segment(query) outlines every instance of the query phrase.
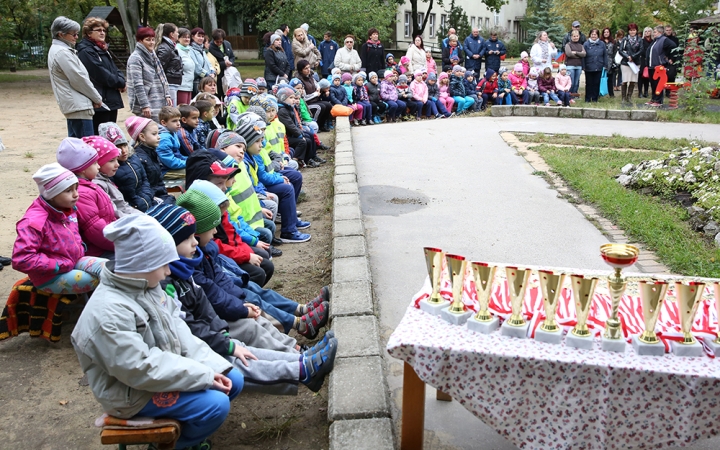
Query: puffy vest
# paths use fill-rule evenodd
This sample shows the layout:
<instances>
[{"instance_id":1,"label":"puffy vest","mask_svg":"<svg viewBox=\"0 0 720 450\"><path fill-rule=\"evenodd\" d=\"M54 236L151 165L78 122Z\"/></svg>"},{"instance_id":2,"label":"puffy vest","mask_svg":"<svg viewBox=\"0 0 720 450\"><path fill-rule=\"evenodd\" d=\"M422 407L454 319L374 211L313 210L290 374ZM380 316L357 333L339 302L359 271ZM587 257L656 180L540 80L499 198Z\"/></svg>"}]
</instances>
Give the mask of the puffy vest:
<instances>
[{"instance_id":1,"label":"puffy vest","mask_svg":"<svg viewBox=\"0 0 720 450\"><path fill-rule=\"evenodd\" d=\"M229 201L228 213L230 217L236 220L238 216L242 217L249 226L254 229L264 226L263 216L259 200L255 192L250 176L246 170L243 170L235 176L235 182L227 194Z\"/></svg>"}]
</instances>

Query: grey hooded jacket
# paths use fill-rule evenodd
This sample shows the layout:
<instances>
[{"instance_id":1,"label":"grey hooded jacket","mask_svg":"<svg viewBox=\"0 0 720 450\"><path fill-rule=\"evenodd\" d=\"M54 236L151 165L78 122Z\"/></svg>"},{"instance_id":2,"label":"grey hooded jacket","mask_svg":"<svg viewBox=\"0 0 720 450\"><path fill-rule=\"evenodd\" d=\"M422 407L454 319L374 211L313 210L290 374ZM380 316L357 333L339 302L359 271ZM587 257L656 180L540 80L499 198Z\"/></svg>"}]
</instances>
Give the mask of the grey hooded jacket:
<instances>
[{"instance_id":1,"label":"grey hooded jacket","mask_svg":"<svg viewBox=\"0 0 720 450\"><path fill-rule=\"evenodd\" d=\"M102 104L102 98L91 82L88 72L77 55L77 51L64 42L58 39L53 39L48 55L48 65L53 92L61 111L67 119L91 119L94 114L93 103Z\"/></svg>"}]
</instances>

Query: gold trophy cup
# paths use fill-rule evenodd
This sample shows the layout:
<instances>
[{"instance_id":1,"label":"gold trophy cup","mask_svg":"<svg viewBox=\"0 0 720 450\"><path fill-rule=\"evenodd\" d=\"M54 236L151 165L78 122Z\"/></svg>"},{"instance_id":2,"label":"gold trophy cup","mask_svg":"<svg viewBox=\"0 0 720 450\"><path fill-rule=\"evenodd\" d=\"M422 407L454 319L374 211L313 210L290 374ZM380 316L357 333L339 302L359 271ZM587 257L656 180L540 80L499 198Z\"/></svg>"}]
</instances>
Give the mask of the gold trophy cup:
<instances>
[{"instance_id":1,"label":"gold trophy cup","mask_svg":"<svg viewBox=\"0 0 720 450\"><path fill-rule=\"evenodd\" d=\"M535 330L535 339L544 342L555 344L561 343L562 339L562 335L560 327L558 326L555 318L558 301L560 299L563 287L566 277L565 273L556 272L545 270L537 270L538 276L543 298L543 304L546 317L539 329Z\"/></svg>"},{"instance_id":2,"label":"gold trophy cup","mask_svg":"<svg viewBox=\"0 0 720 450\"><path fill-rule=\"evenodd\" d=\"M592 335L587 325L587 320L594 296L594 292L598 282L598 278L581 275L571 275L571 282L576 313L576 324L567 337L567 345L571 347L586 349L593 349L593 340Z\"/></svg>"},{"instance_id":3,"label":"gold trophy cup","mask_svg":"<svg viewBox=\"0 0 720 450\"><path fill-rule=\"evenodd\" d=\"M509 265L506 269L506 275L512 310L511 317L502 324L502 334L508 336L520 338L527 338L527 332L528 324L524 319L522 315L522 308L529 278L531 273L531 269L520 269Z\"/></svg>"},{"instance_id":4,"label":"gold trophy cup","mask_svg":"<svg viewBox=\"0 0 720 450\"><path fill-rule=\"evenodd\" d=\"M465 312L464 304L462 298L464 286L464 282L467 266L467 262L463 256L447 254L446 257L448 268L451 278L453 296L453 300L449 307L442 310L441 315L447 321L457 325L461 325L465 323L470 315L472 315L472 311Z\"/></svg>"},{"instance_id":5,"label":"gold trophy cup","mask_svg":"<svg viewBox=\"0 0 720 450\"><path fill-rule=\"evenodd\" d=\"M485 334L487 334L497 329L499 320L491 315L489 309L489 303L492 292L494 278L497 268L486 263L482 262L472 262L471 266L474 279L479 306L478 313L469 319L467 323L468 329Z\"/></svg>"},{"instance_id":6,"label":"gold trophy cup","mask_svg":"<svg viewBox=\"0 0 720 450\"><path fill-rule=\"evenodd\" d=\"M442 264L445 254L440 248L425 247L424 251L428 273L431 283L432 291L429 298L425 299L420 302L420 309L433 315L440 314L440 311L447 306L447 302L442 299L439 293L442 274Z\"/></svg>"},{"instance_id":7,"label":"gold trophy cup","mask_svg":"<svg viewBox=\"0 0 720 450\"><path fill-rule=\"evenodd\" d=\"M611 313L606 322L606 329L602 339L602 348L607 351L624 352L626 348L626 344L623 338L623 334L618 316L618 312L619 304L626 289L627 281L621 274L622 269L632 266L637 260L639 256L639 249L633 245L625 244L610 243L605 244L600 247L601 256L605 262L607 264L614 268L614 274L608 277L608 288L611 298Z\"/></svg>"},{"instance_id":8,"label":"gold trophy cup","mask_svg":"<svg viewBox=\"0 0 720 450\"><path fill-rule=\"evenodd\" d=\"M702 297L705 287L705 283L692 281L687 283L675 282L675 291L679 314L682 333L684 338L682 342L672 342L673 353L678 356L703 356L704 352L701 344L699 344L691 334L692 327L698 307L702 302Z\"/></svg>"},{"instance_id":9,"label":"gold trophy cup","mask_svg":"<svg viewBox=\"0 0 720 450\"><path fill-rule=\"evenodd\" d=\"M640 295L643 309L642 312L645 329L641 336L633 338L633 345L639 355L647 355L662 356L665 352L665 347L661 342L654 331L659 315L668 287L668 282L657 280L650 281L639 281Z\"/></svg>"}]
</instances>

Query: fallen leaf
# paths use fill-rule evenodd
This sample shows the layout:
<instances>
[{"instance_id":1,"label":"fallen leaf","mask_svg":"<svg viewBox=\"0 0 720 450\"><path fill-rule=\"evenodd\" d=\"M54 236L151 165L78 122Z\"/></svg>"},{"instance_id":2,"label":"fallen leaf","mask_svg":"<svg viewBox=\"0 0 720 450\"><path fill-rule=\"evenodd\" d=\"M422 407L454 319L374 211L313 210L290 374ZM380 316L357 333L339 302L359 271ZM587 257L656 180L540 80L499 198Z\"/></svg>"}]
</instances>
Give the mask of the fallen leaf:
<instances>
[{"instance_id":1,"label":"fallen leaf","mask_svg":"<svg viewBox=\"0 0 720 450\"><path fill-rule=\"evenodd\" d=\"M244 429L246 429L247 426L246 425L243 421L241 424L241 427Z\"/></svg>"},{"instance_id":2,"label":"fallen leaf","mask_svg":"<svg viewBox=\"0 0 720 450\"><path fill-rule=\"evenodd\" d=\"M62 400L58 402L60 403L59 404L63 406L64 406L69 403L69 400Z\"/></svg>"}]
</instances>

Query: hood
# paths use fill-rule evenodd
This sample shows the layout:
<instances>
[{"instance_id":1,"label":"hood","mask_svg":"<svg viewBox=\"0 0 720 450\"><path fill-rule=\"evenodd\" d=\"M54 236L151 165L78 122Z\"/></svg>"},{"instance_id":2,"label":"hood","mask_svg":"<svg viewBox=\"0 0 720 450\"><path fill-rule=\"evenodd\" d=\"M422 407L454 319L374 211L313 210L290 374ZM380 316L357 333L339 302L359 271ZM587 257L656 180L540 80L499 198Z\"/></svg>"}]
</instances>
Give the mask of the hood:
<instances>
[{"instance_id":1,"label":"hood","mask_svg":"<svg viewBox=\"0 0 720 450\"><path fill-rule=\"evenodd\" d=\"M169 133L169 131L165 126L158 124L159 134L164 133Z\"/></svg>"},{"instance_id":2,"label":"hood","mask_svg":"<svg viewBox=\"0 0 720 450\"><path fill-rule=\"evenodd\" d=\"M494 70L489 68L489 69L486 70L485 79L488 81L490 81L491 77L495 74L495 71Z\"/></svg>"}]
</instances>

